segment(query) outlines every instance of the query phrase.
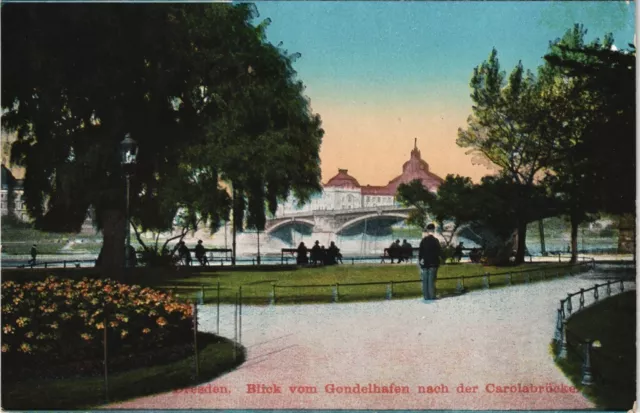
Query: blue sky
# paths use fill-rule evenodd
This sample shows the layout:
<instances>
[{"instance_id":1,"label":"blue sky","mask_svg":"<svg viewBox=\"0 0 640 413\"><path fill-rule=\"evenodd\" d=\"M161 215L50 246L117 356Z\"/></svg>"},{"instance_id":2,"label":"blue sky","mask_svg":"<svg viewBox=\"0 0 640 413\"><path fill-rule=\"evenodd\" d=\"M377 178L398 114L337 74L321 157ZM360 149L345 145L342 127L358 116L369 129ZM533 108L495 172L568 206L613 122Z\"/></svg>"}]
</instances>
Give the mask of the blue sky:
<instances>
[{"instance_id":1,"label":"blue sky","mask_svg":"<svg viewBox=\"0 0 640 413\"><path fill-rule=\"evenodd\" d=\"M272 23L267 32L269 40L274 43L283 42L283 47L292 52L300 52L303 56L295 65L301 77L310 87L326 89L322 93L348 92L361 93L382 88L411 93L416 85L428 85L447 89L444 85L467 85L472 69L486 58L492 47L496 47L505 68L511 68L521 59L525 67L533 69L541 63L549 41L560 36L575 22L583 23L592 37L600 37L611 30L621 47L633 41L635 6L620 2L348 2L297 2L270 2L257 4L261 19L271 17Z\"/></svg>"},{"instance_id":2,"label":"blue sky","mask_svg":"<svg viewBox=\"0 0 640 413\"><path fill-rule=\"evenodd\" d=\"M283 49L303 55L293 65L306 85L313 109L321 115L326 132L321 152L324 182L333 175L338 167L349 168L359 180L373 184L382 184L397 174L413 144L413 138L418 137L423 156L438 174L460 173L477 179L487 172L484 168L472 165L471 157L455 144L458 127L464 127L471 108L469 82L473 68L485 60L494 46L503 67L508 73L521 59L526 69L535 70L542 62L550 41L562 36L574 23L582 23L588 30L588 40L612 31L617 47L624 48L635 39L635 4L623 2L539 2L527 1L505 2L463 2L435 1L430 2L290 1L272 1L257 4L261 19L269 18L273 21L267 30L267 39L274 44L283 43ZM400 145L389 144L392 139L403 140Z\"/></svg>"}]
</instances>

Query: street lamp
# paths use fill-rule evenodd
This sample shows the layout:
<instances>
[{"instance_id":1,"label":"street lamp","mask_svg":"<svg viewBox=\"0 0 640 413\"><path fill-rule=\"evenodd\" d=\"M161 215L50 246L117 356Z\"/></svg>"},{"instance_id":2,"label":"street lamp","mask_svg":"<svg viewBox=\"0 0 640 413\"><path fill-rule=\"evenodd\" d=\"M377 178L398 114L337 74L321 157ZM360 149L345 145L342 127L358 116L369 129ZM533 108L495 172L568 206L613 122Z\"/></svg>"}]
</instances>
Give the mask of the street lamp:
<instances>
[{"instance_id":1,"label":"street lamp","mask_svg":"<svg viewBox=\"0 0 640 413\"><path fill-rule=\"evenodd\" d=\"M133 174L137 160L138 148L137 142L131 138L128 132L120 143L121 159L121 163L126 179L126 208L125 231L125 268L131 267L130 246L130 227L129 218L130 178Z\"/></svg>"}]
</instances>

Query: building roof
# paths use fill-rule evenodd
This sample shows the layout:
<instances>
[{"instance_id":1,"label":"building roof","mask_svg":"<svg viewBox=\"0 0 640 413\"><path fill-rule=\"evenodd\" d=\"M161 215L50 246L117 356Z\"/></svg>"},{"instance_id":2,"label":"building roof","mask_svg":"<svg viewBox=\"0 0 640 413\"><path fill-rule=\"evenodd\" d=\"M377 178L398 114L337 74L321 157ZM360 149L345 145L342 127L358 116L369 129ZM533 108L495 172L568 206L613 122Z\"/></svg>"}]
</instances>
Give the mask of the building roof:
<instances>
[{"instance_id":1,"label":"building roof","mask_svg":"<svg viewBox=\"0 0 640 413\"><path fill-rule=\"evenodd\" d=\"M323 187L349 187L360 188L360 185L356 179L348 174L348 169L339 169L338 174L331 178Z\"/></svg>"},{"instance_id":2,"label":"building roof","mask_svg":"<svg viewBox=\"0 0 640 413\"><path fill-rule=\"evenodd\" d=\"M426 188L431 191L436 191L440 185L444 180L437 175L430 172L428 163L422 159L420 151L417 147L417 140L416 138L409 160L403 164L402 170L402 174L394 178L385 186L370 186L372 185L361 186L355 178L349 175L347 169L339 169L338 174L331 178L324 186L326 188L330 187L351 188L360 188L362 195L372 195L395 196L398 186L402 183L408 183L418 178Z\"/></svg>"},{"instance_id":3,"label":"building roof","mask_svg":"<svg viewBox=\"0 0 640 413\"><path fill-rule=\"evenodd\" d=\"M436 174L429 172L429 166L426 161L422 160L420 151L417 147L417 138L409 160L403 164L403 173L391 180L387 186L392 193L395 194L398 186L402 183L407 183L413 181L411 180L419 179L428 190L435 191L444 180Z\"/></svg>"},{"instance_id":4,"label":"building roof","mask_svg":"<svg viewBox=\"0 0 640 413\"><path fill-rule=\"evenodd\" d=\"M391 196L395 195L395 193L390 191L391 190L387 187L389 186L376 186L366 185L368 186L361 187L361 191L362 195L374 195Z\"/></svg>"}]
</instances>

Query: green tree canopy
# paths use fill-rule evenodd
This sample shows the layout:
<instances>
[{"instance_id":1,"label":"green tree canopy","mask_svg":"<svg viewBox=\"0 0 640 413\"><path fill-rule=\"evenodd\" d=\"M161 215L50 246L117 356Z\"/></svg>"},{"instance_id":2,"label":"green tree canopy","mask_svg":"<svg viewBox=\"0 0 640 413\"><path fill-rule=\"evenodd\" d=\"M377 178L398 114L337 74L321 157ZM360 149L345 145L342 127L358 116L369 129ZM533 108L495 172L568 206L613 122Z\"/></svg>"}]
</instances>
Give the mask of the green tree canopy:
<instances>
[{"instance_id":1,"label":"green tree canopy","mask_svg":"<svg viewBox=\"0 0 640 413\"><path fill-rule=\"evenodd\" d=\"M265 42L265 24L254 26L255 8L248 4L11 4L3 6L2 21L3 50L2 81L3 127L17 131L18 137L12 148L12 162L26 167L25 200L29 211L39 228L58 231L78 230L90 205L96 209L97 224L103 229L105 252L115 268L120 266L124 236L124 182L119 160L119 143L127 132L138 142L140 149L131 189L132 216L143 229L169 229L178 210L182 210L192 222L206 221L213 231L229 215L232 198L224 181L238 191L236 210L245 210L244 198L248 198L250 225L260 227L264 223L265 200L272 209L276 200L292 191L303 197L319 188L318 153L322 135L319 118L311 113L291 65L293 56Z\"/></svg>"}]
</instances>

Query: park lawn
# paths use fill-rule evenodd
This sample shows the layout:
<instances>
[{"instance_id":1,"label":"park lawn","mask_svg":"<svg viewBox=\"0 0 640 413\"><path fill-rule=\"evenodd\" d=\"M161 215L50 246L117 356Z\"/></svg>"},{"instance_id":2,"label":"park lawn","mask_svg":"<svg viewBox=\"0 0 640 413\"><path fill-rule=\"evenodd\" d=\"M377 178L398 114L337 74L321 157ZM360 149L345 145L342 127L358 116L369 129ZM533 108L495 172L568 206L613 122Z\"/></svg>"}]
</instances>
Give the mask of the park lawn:
<instances>
[{"instance_id":1,"label":"park lawn","mask_svg":"<svg viewBox=\"0 0 640 413\"><path fill-rule=\"evenodd\" d=\"M575 348L576 336L601 341L601 347L592 349L592 368L595 384L587 389L581 384L582 362L580 355L570 350L566 360L557 360L558 364L576 387L593 400L599 410L629 410L635 401L636 389L636 291L629 291L602 301L569 318L567 328L570 333L567 338L570 349Z\"/></svg>"},{"instance_id":2,"label":"park lawn","mask_svg":"<svg viewBox=\"0 0 640 413\"><path fill-rule=\"evenodd\" d=\"M350 301L379 300L387 298L388 290L392 290L393 298L417 297L422 294L419 271L416 265L351 265L347 264L327 267L307 268L285 271L219 271L180 278L176 277L145 277L141 284L155 288L172 291L180 297L194 300L204 289L204 303L217 303L217 286L220 282L220 302L233 303L241 286L244 303L263 305L269 304L273 293L273 284L278 284L275 290L276 302L282 304L304 302L332 302L334 292L334 285L338 284L338 301ZM512 272L511 284L523 283L527 281L527 273L530 281L538 281L560 275L566 275L568 266L559 267L558 264L546 263L525 264L513 267L492 267L466 263L447 265L440 267L436 286L440 295L455 294L459 277L479 276L487 272L505 274L491 277L491 287L509 285L509 277L506 273ZM464 280L465 290L483 288L483 276ZM358 283L381 283L372 285L347 285Z\"/></svg>"},{"instance_id":3,"label":"park lawn","mask_svg":"<svg viewBox=\"0 0 640 413\"><path fill-rule=\"evenodd\" d=\"M194 368L195 370L194 356L190 355L186 358L160 365L154 365L114 374L108 376L109 403L121 401L173 390L208 382L243 363L246 358L246 350L241 347L237 348L237 355L234 359L234 345L230 340L210 334L200 333L198 340L200 366L199 377L195 379ZM104 388L104 376L60 379L35 379L12 384L9 378L3 376L2 397L2 407L11 410L34 410L91 409L106 404ZM186 397L180 394L175 397Z\"/></svg>"}]
</instances>

